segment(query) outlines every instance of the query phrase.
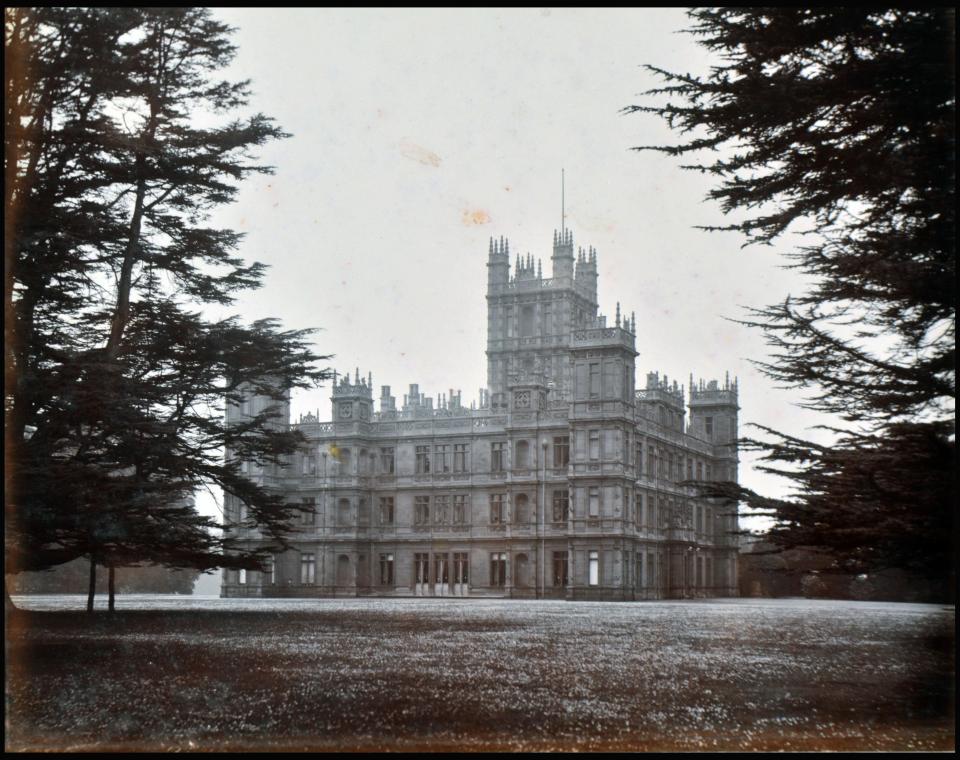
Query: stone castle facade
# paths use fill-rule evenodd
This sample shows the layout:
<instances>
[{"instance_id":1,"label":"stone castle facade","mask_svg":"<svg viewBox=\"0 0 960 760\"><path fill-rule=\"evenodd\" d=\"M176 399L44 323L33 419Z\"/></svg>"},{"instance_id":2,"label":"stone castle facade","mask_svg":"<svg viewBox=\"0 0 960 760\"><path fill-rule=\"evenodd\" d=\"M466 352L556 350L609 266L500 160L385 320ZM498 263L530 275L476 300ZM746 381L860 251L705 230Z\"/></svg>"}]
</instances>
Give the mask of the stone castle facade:
<instances>
[{"instance_id":1,"label":"stone castle facade","mask_svg":"<svg viewBox=\"0 0 960 760\"><path fill-rule=\"evenodd\" d=\"M491 240L488 261L487 385L476 404L463 406L460 391L438 396L437 407L412 384L399 409L388 385L380 388L379 409L375 408L372 377L334 377L331 423L309 414L292 424L309 438L309 447L279 469L241 463L246 474L303 506L301 527L290 538L291 550L275 555L266 572L224 571L222 596L462 596L618 600L729 596L737 594L737 515L727 504L698 499L686 480L737 480L738 383L690 381L686 406L683 388L654 372L646 374L645 388L635 389L636 320L621 316L619 303L612 324L598 314L596 251L575 250L570 231L554 232L552 278L546 279L532 257L517 257L511 276L509 242ZM250 547L266 543L235 498L226 496L225 508L233 537ZM275 402L255 395L227 409L228 422L259 412ZM290 425L288 402L279 407L279 424Z\"/></svg>"}]
</instances>

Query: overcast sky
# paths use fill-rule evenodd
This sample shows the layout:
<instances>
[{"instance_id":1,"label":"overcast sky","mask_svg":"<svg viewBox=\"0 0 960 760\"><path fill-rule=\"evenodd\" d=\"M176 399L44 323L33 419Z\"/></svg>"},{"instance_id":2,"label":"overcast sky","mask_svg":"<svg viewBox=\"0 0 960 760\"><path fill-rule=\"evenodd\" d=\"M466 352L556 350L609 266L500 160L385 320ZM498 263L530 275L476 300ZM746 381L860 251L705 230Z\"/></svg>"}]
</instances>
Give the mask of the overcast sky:
<instances>
[{"instance_id":1,"label":"overcast sky","mask_svg":"<svg viewBox=\"0 0 960 760\"><path fill-rule=\"evenodd\" d=\"M215 222L248 233L241 254L271 265L262 290L242 295L233 310L248 319L278 316L288 328L317 327L316 350L335 355L334 369L373 373L374 386L390 385L399 403L411 382L430 396L460 388L467 404L485 383L486 263L489 236L509 237L511 251L542 258L547 278L553 230L561 225L561 167L566 171L566 219L576 244L598 249L600 311L612 319L618 299L625 313L636 311L638 388L652 369L686 384L689 376L722 379L726 370L740 378L741 423L760 422L801 436L824 419L796 408L800 393L774 389L748 362L766 355L762 334L724 319L744 317L743 307L767 305L803 288L796 274L782 269L787 246L741 249L742 236L693 228L726 222L715 203L704 199L712 179L679 168L680 160L630 147L677 140L656 116L619 112L659 82L642 64L679 72L705 73L711 61L690 35L677 33L689 24L681 9L344 10L219 8L213 14L234 26L238 55L228 77L252 79L251 109L271 115L292 137L266 147L261 155L277 172L245 181L237 204L217 214ZM293 416L319 409L322 419L330 419L328 387L293 397ZM755 472L745 456L740 481L768 493L782 493L785 484Z\"/></svg>"}]
</instances>

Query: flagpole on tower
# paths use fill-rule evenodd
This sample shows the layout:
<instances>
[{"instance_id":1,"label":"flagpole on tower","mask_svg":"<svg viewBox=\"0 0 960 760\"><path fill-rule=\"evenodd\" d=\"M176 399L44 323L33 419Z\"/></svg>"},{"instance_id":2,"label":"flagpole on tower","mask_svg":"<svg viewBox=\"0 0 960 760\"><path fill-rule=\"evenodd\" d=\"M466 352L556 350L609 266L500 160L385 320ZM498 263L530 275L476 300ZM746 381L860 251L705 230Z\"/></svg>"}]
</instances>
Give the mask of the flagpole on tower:
<instances>
[{"instance_id":1,"label":"flagpole on tower","mask_svg":"<svg viewBox=\"0 0 960 760\"><path fill-rule=\"evenodd\" d=\"M562 189L561 193L562 211L562 223L561 228L564 233L565 231L565 171L562 167Z\"/></svg>"}]
</instances>

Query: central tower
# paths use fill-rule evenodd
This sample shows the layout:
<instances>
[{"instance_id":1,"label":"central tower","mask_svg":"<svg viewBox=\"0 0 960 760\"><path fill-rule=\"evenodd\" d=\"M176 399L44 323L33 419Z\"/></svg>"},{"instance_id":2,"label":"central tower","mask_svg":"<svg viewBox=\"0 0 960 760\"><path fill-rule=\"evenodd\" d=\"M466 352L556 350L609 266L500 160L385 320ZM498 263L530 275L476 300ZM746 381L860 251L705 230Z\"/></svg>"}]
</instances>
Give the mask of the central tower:
<instances>
[{"instance_id":1,"label":"central tower","mask_svg":"<svg viewBox=\"0 0 960 760\"><path fill-rule=\"evenodd\" d=\"M595 249L579 250L575 257L572 231L553 231L552 277L544 279L541 262L528 254L515 256L514 269L511 277L509 240L490 240L488 263L488 330L487 355L488 361L487 384L494 406L499 404L514 377L535 372L545 377L551 400L568 398L572 387L572 372L570 352L572 330L592 324L597 316L597 263Z\"/></svg>"}]
</instances>

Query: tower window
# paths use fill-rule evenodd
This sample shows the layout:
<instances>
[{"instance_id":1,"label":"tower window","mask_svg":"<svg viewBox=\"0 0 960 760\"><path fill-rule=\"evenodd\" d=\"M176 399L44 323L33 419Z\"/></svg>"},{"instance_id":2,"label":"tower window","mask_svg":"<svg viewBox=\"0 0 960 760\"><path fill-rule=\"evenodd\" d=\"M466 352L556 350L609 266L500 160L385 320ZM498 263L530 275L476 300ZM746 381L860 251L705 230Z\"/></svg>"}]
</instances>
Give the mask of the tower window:
<instances>
[{"instance_id":1,"label":"tower window","mask_svg":"<svg viewBox=\"0 0 960 760\"><path fill-rule=\"evenodd\" d=\"M525 305L521 307L520 316L520 336L532 336L534 333L534 327L535 307L532 305Z\"/></svg>"},{"instance_id":2,"label":"tower window","mask_svg":"<svg viewBox=\"0 0 960 760\"><path fill-rule=\"evenodd\" d=\"M599 363L592 363L589 365L590 391L590 398L599 398L601 391L601 368Z\"/></svg>"}]
</instances>

